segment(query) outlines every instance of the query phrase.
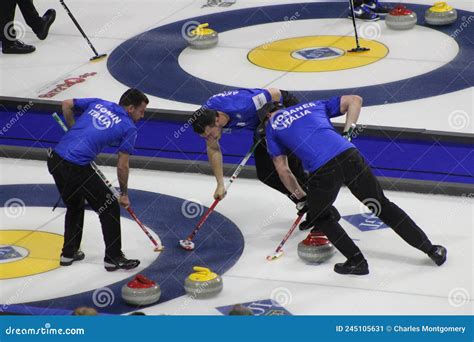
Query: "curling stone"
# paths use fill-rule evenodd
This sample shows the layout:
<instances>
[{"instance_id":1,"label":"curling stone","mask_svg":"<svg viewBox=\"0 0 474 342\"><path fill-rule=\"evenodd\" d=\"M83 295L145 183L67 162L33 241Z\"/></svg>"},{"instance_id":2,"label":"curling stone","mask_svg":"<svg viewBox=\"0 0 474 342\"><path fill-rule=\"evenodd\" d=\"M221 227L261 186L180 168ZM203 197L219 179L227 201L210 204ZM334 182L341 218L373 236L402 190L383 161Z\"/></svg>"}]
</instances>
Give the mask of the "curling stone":
<instances>
[{"instance_id":1,"label":"curling stone","mask_svg":"<svg viewBox=\"0 0 474 342\"><path fill-rule=\"evenodd\" d=\"M161 293L161 289L157 283L140 274L136 275L134 279L126 284L122 288L122 297L125 302L129 304L136 305L146 305L151 304L156 302L160 299Z\"/></svg>"},{"instance_id":2,"label":"curling stone","mask_svg":"<svg viewBox=\"0 0 474 342\"><path fill-rule=\"evenodd\" d=\"M96 309L89 307L79 307L75 309L74 310L72 314L74 316L94 316L98 315L98 312L96 310Z\"/></svg>"},{"instance_id":3,"label":"curling stone","mask_svg":"<svg viewBox=\"0 0 474 342\"><path fill-rule=\"evenodd\" d=\"M385 20L387 27L394 30L405 30L412 29L416 25L417 21L417 17L416 13L408 9L402 5L398 5L390 11Z\"/></svg>"},{"instance_id":4,"label":"curling stone","mask_svg":"<svg viewBox=\"0 0 474 342\"><path fill-rule=\"evenodd\" d=\"M218 33L212 29L208 28L209 24L205 22L205 24L198 25L196 29L191 32L191 35L188 41L190 46L195 49L208 49L213 47L217 45L218 41Z\"/></svg>"},{"instance_id":5,"label":"curling stone","mask_svg":"<svg viewBox=\"0 0 474 342\"><path fill-rule=\"evenodd\" d=\"M303 260L309 263L321 263L327 260L332 257L335 253L335 248L326 237L319 234L310 233L305 240L299 243L297 248L298 256Z\"/></svg>"},{"instance_id":6,"label":"curling stone","mask_svg":"<svg viewBox=\"0 0 474 342\"><path fill-rule=\"evenodd\" d=\"M427 24L437 26L449 25L453 23L457 20L457 10L450 6L445 2L437 2L425 12L425 20Z\"/></svg>"},{"instance_id":7,"label":"curling stone","mask_svg":"<svg viewBox=\"0 0 474 342\"><path fill-rule=\"evenodd\" d=\"M253 316L253 311L248 308L240 304L238 304L234 306L229 313L229 315L234 316L232 315L241 316Z\"/></svg>"},{"instance_id":8,"label":"curling stone","mask_svg":"<svg viewBox=\"0 0 474 342\"><path fill-rule=\"evenodd\" d=\"M209 298L214 296L221 292L223 288L222 278L218 275L207 268L196 266L192 268L195 272L191 274L185 279L184 288L187 294L191 296L196 299Z\"/></svg>"}]
</instances>

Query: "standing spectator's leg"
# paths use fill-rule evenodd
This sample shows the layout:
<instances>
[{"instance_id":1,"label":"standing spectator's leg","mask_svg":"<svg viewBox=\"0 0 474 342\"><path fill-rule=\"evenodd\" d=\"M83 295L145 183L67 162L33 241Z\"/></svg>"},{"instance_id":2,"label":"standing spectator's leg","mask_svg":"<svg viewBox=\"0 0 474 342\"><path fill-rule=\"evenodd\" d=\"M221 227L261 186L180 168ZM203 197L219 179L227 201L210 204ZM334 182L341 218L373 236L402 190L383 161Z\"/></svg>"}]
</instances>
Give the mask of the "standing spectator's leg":
<instances>
[{"instance_id":1,"label":"standing spectator's leg","mask_svg":"<svg viewBox=\"0 0 474 342\"><path fill-rule=\"evenodd\" d=\"M371 6L367 5L367 4L369 0L353 0L349 0L349 1L353 1L355 19L366 21L376 21L380 20L380 19L379 15L372 10ZM349 6L349 12L348 17L351 18L352 16L350 9L350 3ZM375 0L370 0L371 1L373 2Z\"/></svg>"},{"instance_id":2,"label":"standing spectator's leg","mask_svg":"<svg viewBox=\"0 0 474 342\"><path fill-rule=\"evenodd\" d=\"M15 13L16 0L2 0L0 7L0 37L3 44L9 44L13 43L16 39L16 33L12 24L13 24Z\"/></svg>"},{"instance_id":3,"label":"standing spectator's leg","mask_svg":"<svg viewBox=\"0 0 474 342\"><path fill-rule=\"evenodd\" d=\"M379 0L363 0L363 6L368 9L369 9L379 16L384 16L388 14L391 10L393 8L381 4Z\"/></svg>"},{"instance_id":4,"label":"standing spectator's leg","mask_svg":"<svg viewBox=\"0 0 474 342\"><path fill-rule=\"evenodd\" d=\"M33 0L17 0L18 5L27 24L29 25L40 40L44 40L47 36L49 32L50 27L54 21L56 16L56 13L54 9L50 9L41 17L38 13L33 3Z\"/></svg>"},{"instance_id":5,"label":"standing spectator's leg","mask_svg":"<svg viewBox=\"0 0 474 342\"><path fill-rule=\"evenodd\" d=\"M17 39L16 34L14 27L15 9L17 2L16 0L1 0L0 5L0 39L2 43L2 52L6 54L24 54L33 52L36 49L33 46L27 45Z\"/></svg>"},{"instance_id":6,"label":"standing spectator's leg","mask_svg":"<svg viewBox=\"0 0 474 342\"><path fill-rule=\"evenodd\" d=\"M32 30L36 33L41 30L42 26L43 28L43 23L42 19L39 15L33 3L33 0L17 0L18 6L28 26L30 26Z\"/></svg>"}]
</instances>

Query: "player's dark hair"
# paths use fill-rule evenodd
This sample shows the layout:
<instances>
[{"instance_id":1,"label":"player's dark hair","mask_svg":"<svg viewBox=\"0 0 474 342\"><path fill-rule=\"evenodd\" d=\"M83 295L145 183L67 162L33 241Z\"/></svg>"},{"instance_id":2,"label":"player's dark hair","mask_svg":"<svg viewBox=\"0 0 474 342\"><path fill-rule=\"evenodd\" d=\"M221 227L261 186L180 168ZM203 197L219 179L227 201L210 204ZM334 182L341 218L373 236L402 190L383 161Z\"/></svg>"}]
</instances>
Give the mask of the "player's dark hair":
<instances>
[{"instance_id":1,"label":"player's dark hair","mask_svg":"<svg viewBox=\"0 0 474 342\"><path fill-rule=\"evenodd\" d=\"M198 134L203 134L206 126L214 126L217 115L217 111L202 107L195 111L192 115L190 121L192 125L194 132Z\"/></svg>"},{"instance_id":2,"label":"player's dark hair","mask_svg":"<svg viewBox=\"0 0 474 342\"><path fill-rule=\"evenodd\" d=\"M137 89L131 88L126 91L121 97L119 103L119 105L125 107L131 105L135 106L136 107L140 106L143 102L147 104L149 103L149 99L147 97L144 93Z\"/></svg>"}]
</instances>

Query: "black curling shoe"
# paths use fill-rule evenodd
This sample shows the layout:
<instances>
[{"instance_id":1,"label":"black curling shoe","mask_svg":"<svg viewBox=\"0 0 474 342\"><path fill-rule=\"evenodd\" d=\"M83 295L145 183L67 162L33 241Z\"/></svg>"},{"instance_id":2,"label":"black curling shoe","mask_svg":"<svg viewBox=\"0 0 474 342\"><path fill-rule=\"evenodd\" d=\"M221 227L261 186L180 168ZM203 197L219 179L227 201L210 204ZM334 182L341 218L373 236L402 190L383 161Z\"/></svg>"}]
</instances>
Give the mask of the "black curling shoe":
<instances>
[{"instance_id":1,"label":"black curling shoe","mask_svg":"<svg viewBox=\"0 0 474 342\"><path fill-rule=\"evenodd\" d=\"M129 270L137 267L140 263L140 261L136 259L127 259L122 252L118 257L114 258L107 258L107 256L104 260L104 266L106 270L110 272L118 269L122 269Z\"/></svg>"},{"instance_id":2,"label":"black curling shoe","mask_svg":"<svg viewBox=\"0 0 474 342\"><path fill-rule=\"evenodd\" d=\"M51 26L55 20L56 16L56 12L54 9L50 9L46 11L41 20L43 21L43 26L42 28L37 34L38 39L43 40L47 38Z\"/></svg>"},{"instance_id":3,"label":"black curling shoe","mask_svg":"<svg viewBox=\"0 0 474 342\"><path fill-rule=\"evenodd\" d=\"M445 247L438 245L433 245L432 249L429 251L428 256L439 266L440 266L446 261L447 257L447 250Z\"/></svg>"},{"instance_id":4,"label":"black curling shoe","mask_svg":"<svg viewBox=\"0 0 474 342\"><path fill-rule=\"evenodd\" d=\"M36 50L34 46L30 45L28 45L19 40L16 40L12 42L2 42L2 52L5 54L28 54L33 52Z\"/></svg>"},{"instance_id":5,"label":"black curling shoe","mask_svg":"<svg viewBox=\"0 0 474 342\"><path fill-rule=\"evenodd\" d=\"M73 262L82 260L85 258L85 254L81 251L79 250L77 251L76 251L72 257L67 257L61 254L60 261L60 265L63 266L68 266L72 265Z\"/></svg>"},{"instance_id":6,"label":"black curling shoe","mask_svg":"<svg viewBox=\"0 0 474 342\"><path fill-rule=\"evenodd\" d=\"M369 270L367 261L364 259L356 261L352 258L348 260L344 263L337 263L334 267L334 271L337 273L341 274L364 275L369 274Z\"/></svg>"}]
</instances>

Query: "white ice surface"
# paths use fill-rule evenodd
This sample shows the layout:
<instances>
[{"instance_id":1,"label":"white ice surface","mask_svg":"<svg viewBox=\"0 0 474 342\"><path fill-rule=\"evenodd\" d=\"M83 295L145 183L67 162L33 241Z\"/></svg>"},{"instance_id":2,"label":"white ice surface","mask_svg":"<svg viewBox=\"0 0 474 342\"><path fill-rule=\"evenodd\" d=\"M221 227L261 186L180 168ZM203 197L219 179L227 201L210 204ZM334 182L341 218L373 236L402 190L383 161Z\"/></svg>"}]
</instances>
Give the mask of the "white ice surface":
<instances>
[{"instance_id":1,"label":"white ice surface","mask_svg":"<svg viewBox=\"0 0 474 342\"><path fill-rule=\"evenodd\" d=\"M371 273L363 277L337 275L332 269L334 264L345 260L339 253L330 260L318 266L304 264L296 255L296 246L307 234L297 230L283 249L287 252L279 259L269 263L265 257L273 251L286 233L295 218L295 210L286 198L255 180L237 179L225 200L217 206L217 211L231 219L241 230L245 239L245 247L242 257L223 277L225 289L216 298L205 300L191 300L186 296L142 310L150 314L218 314L214 307L272 298L279 299L292 314L330 315L334 314L357 315L361 314L442 315L462 315L473 314L473 230L474 202L472 198L395 192L387 191L387 196L407 212L425 231L434 243L446 246L448 250L448 261L441 267L437 267L423 254L404 243L391 229L362 232L341 219L343 226L351 237L360 240L356 242L368 260ZM215 184L213 177L193 174L151 171L132 169L128 187L196 200L209 207ZM0 159L1 175L1 184L37 183L53 183L44 163L35 161ZM356 214L361 211L359 203L346 189L342 189L335 205L342 215ZM100 229L98 221L90 214L86 219L91 221L85 234L85 248L91 253L100 254L101 248L92 240ZM58 277L84 277L75 271L80 267L101 268L87 260L84 265L58 270ZM123 246L131 253L146 253L147 259L151 251L139 251L135 242L126 239ZM115 170L109 167L101 167L109 179L116 179ZM9 293L14 291L7 282L1 280L2 292ZM29 226L37 225L48 217L32 218ZM12 227L1 222L0 230ZM61 296L65 293L58 288L55 295ZM198 234L206 234L205 226ZM82 292L78 285L77 292Z\"/></svg>"}]
</instances>

